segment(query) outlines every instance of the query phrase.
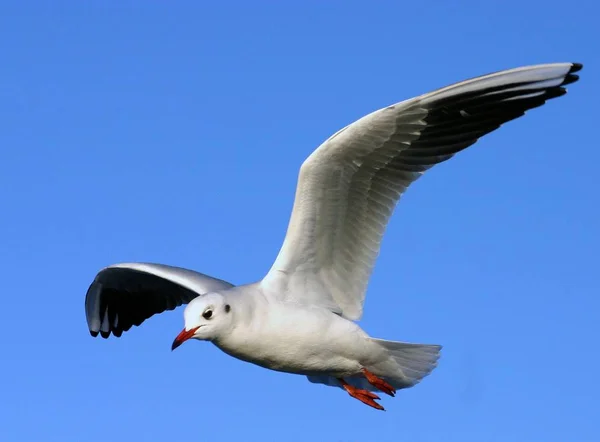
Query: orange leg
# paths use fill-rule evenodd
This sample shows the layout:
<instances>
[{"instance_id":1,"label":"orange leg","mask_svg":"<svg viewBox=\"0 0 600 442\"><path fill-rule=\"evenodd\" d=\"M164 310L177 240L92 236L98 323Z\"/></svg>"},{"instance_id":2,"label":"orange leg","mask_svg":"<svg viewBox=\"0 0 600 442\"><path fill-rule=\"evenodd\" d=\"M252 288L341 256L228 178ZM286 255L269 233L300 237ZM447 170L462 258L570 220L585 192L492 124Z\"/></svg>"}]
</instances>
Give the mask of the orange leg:
<instances>
[{"instance_id":1,"label":"orange leg","mask_svg":"<svg viewBox=\"0 0 600 442\"><path fill-rule=\"evenodd\" d=\"M395 396L396 390L388 383L367 370L363 368L362 371L368 382L379 390L393 397Z\"/></svg>"},{"instance_id":2,"label":"orange leg","mask_svg":"<svg viewBox=\"0 0 600 442\"><path fill-rule=\"evenodd\" d=\"M381 399L377 395L367 390L359 389L348 384L347 382L340 378L338 379L341 385L349 394L351 396L357 399L365 404L370 406L379 410L384 410L383 406L374 401Z\"/></svg>"}]
</instances>

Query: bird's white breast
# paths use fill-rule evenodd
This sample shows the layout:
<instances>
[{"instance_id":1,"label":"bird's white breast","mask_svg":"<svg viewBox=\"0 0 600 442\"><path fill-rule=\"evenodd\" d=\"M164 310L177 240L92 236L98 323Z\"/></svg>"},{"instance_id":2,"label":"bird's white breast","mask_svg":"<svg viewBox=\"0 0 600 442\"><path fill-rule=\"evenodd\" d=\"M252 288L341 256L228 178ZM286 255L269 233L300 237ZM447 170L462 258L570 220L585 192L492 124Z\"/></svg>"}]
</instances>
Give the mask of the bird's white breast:
<instances>
[{"instance_id":1,"label":"bird's white breast","mask_svg":"<svg viewBox=\"0 0 600 442\"><path fill-rule=\"evenodd\" d=\"M359 357L369 344L368 336L355 324L324 309L312 307L305 307L294 304L277 303L270 304L268 309L260 309L260 313L248 323L239 325L228 335L218 339L214 343L225 352L235 357L270 369L300 374L339 373L354 373L360 370Z\"/></svg>"}]
</instances>

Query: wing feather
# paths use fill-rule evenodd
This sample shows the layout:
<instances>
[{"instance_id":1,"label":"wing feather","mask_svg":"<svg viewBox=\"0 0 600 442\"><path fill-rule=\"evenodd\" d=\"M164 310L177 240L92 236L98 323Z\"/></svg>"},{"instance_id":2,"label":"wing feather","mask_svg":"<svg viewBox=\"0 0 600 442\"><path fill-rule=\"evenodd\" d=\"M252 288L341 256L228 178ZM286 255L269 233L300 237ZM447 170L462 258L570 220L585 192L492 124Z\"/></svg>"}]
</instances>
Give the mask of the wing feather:
<instances>
[{"instance_id":1,"label":"wing feather","mask_svg":"<svg viewBox=\"0 0 600 442\"><path fill-rule=\"evenodd\" d=\"M230 288L233 284L191 270L159 264L125 263L110 266L100 271L88 289L85 302L86 318L91 335L95 337L99 334L104 338L108 338L111 333L117 337L134 326L138 326L155 314L174 309L179 306L189 303L193 298L208 292Z\"/></svg>"},{"instance_id":2,"label":"wing feather","mask_svg":"<svg viewBox=\"0 0 600 442\"><path fill-rule=\"evenodd\" d=\"M309 156L300 169L294 205L285 241L271 269L262 282L265 292L273 296L297 302L324 306L350 319L360 318L368 282L377 257L384 232L397 203L406 189L426 171L435 165L448 160L503 124L523 115L528 111L566 93L564 86L578 80L576 73L582 66L576 63L556 63L524 67L503 71L460 82L418 97L375 111L337 132Z\"/></svg>"}]
</instances>

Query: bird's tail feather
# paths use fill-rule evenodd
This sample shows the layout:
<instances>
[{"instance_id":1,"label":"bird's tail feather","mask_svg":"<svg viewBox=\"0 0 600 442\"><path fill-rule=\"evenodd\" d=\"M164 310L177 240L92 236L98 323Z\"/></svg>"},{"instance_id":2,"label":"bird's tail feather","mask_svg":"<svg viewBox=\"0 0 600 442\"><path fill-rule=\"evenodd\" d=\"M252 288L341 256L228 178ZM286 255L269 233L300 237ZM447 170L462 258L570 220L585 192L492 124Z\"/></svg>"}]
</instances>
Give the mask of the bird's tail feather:
<instances>
[{"instance_id":1,"label":"bird's tail feather","mask_svg":"<svg viewBox=\"0 0 600 442\"><path fill-rule=\"evenodd\" d=\"M406 388L414 385L418 383L432 371L437 365L442 346L438 345L418 344L377 339L371 339L384 348L398 367L397 374L385 376L392 380L392 385L396 384L396 388Z\"/></svg>"},{"instance_id":2,"label":"bird's tail feather","mask_svg":"<svg viewBox=\"0 0 600 442\"><path fill-rule=\"evenodd\" d=\"M385 349L390 357L375 366L366 368L392 385L395 389L410 388L421 381L425 377L436 367L442 345L413 344L404 342L392 341L371 338L371 340ZM352 376L343 378L347 383L357 388L374 391L375 387L373 387L362 373ZM341 383L334 377L326 375L307 376L310 382L341 388Z\"/></svg>"}]
</instances>

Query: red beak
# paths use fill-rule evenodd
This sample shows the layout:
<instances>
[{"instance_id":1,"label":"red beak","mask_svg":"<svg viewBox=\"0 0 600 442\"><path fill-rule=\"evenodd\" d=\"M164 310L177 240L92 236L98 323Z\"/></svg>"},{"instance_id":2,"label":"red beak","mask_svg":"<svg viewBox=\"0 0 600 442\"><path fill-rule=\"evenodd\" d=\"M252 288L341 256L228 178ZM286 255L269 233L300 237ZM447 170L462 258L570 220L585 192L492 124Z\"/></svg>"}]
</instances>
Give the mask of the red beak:
<instances>
[{"instance_id":1,"label":"red beak","mask_svg":"<svg viewBox=\"0 0 600 442\"><path fill-rule=\"evenodd\" d=\"M196 327L186 331L185 329L180 332L173 342L172 346L172 350L176 349L178 347L186 341L191 338L200 327Z\"/></svg>"}]
</instances>

